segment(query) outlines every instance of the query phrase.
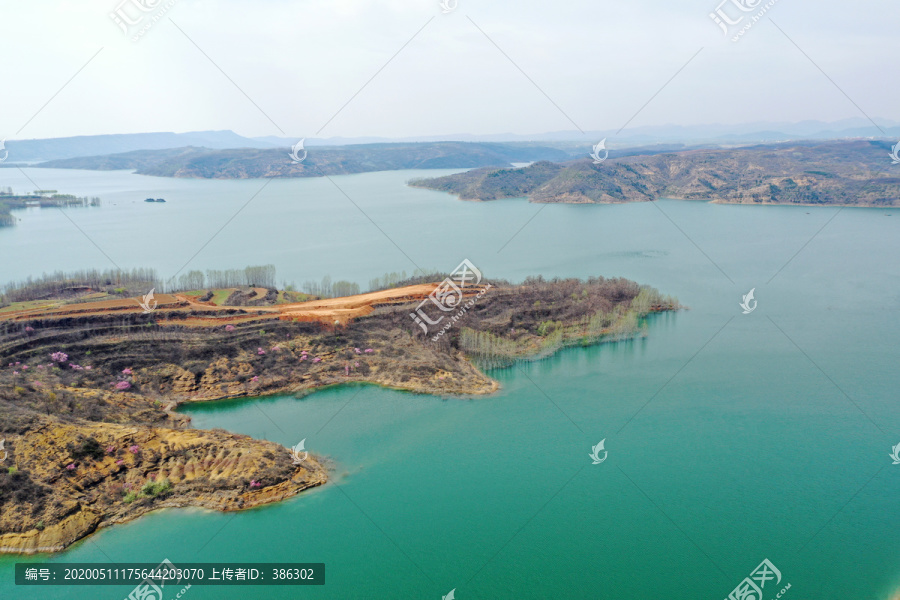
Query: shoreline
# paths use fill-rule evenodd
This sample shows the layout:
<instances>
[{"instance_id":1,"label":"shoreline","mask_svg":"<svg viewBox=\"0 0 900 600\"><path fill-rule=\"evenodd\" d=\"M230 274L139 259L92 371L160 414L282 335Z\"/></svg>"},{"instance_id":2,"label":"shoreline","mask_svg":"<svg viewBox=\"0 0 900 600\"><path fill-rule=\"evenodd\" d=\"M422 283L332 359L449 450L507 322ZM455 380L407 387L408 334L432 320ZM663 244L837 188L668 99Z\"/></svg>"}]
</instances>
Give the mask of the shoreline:
<instances>
[{"instance_id":1,"label":"shoreline","mask_svg":"<svg viewBox=\"0 0 900 600\"><path fill-rule=\"evenodd\" d=\"M242 498L241 506L231 507L211 502L182 500L184 499L166 500L152 506L142 507L129 515L105 519L98 513L83 511L72 516L58 524L32 534L31 531L19 534L0 534L0 558L4 555L17 556L29 556L39 554L51 555L65 551L72 545L108 527L130 522L150 513L166 509L194 508L227 513L248 510L274 504L298 495L304 491L325 485L328 481L328 477L323 475L322 479L297 486L291 486L291 479L274 487L283 486L274 494L269 491L266 498ZM77 528L81 513L89 513L87 526L73 532L69 525L74 521ZM30 542L38 537L38 544L42 537L61 540L53 546L36 546ZM7 546L15 540L20 543ZM317 463L322 457L314 457Z\"/></svg>"},{"instance_id":2,"label":"shoreline","mask_svg":"<svg viewBox=\"0 0 900 600\"><path fill-rule=\"evenodd\" d=\"M456 197L458 201L484 203L508 200L525 200L531 204L554 205L589 205L610 206L653 203L662 200L668 200L680 202L691 202L729 206L776 206L814 208L857 208L886 210L895 209L900 209L900 205L878 205L873 203L859 204L831 203L804 203L760 201L743 202L719 198L685 198L670 196L661 196L654 199L613 201L593 201L589 200L569 201L559 201L535 199L529 196L520 196L485 199L479 198L464 198L454 192L421 187L433 191L442 192Z\"/></svg>"}]
</instances>

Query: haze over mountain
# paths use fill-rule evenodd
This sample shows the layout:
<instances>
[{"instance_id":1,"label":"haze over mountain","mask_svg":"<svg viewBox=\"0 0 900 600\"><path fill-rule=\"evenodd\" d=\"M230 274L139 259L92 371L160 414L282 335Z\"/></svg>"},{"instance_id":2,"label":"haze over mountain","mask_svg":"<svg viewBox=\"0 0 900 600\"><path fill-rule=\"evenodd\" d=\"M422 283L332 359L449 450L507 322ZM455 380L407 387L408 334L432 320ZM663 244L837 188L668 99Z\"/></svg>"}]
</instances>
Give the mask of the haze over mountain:
<instances>
[{"instance_id":1,"label":"haze over mountain","mask_svg":"<svg viewBox=\"0 0 900 600\"><path fill-rule=\"evenodd\" d=\"M895 136L900 137L900 122L877 118L881 130L865 118L850 118L832 122L810 120L799 122L754 122L738 125L713 124L689 126L672 125L635 127L626 129L619 133L615 130L601 130L581 132L574 130L553 131L529 134L511 133L477 135L473 134L454 134L391 138L383 137L335 137L323 139L306 138L306 145L337 145L404 142L459 141L500 142L523 141L562 142L570 141L595 142L605 138L617 145L646 145L658 143L705 144L756 143L782 141ZM272 136L252 138L257 141L283 146L297 142L290 138Z\"/></svg>"},{"instance_id":2,"label":"haze over mountain","mask_svg":"<svg viewBox=\"0 0 900 600\"><path fill-rule=\"evenodd\" d=\"M530 134L509 133L484 135L466 134L427 135L395 138L366 136L352 137L305 138L305 147L369 144L437 142L449 141L472 142L543 142L574 154L581 153L585 146L606 138L610 149L666 144L669 149L679 146L747 144L802 140L815 140L853 138L900 138L900 123L886 119L875 119L881 126L881 131L864 118L851 118L833 122L812 121L793 122L758 122L739 125L653 126L629 128L618 134L614 131L588 131L583 133L573 130L554 131ZM294 138L271 136L249 138L226 130L177 133L165 132L121 134L39 139L9 140L5 142L9 156L4 165L118 154L142 150L165 150L192 147L220 150L246 148L286 148L295 144L302 136Z\"/></svg>"},{"instance_id":3,"label":"haze over mountain","mask_svg":"<svg viewBox=\"0 0 900 600\"><path fill-rule=\"evenodd\" d=\"M153 150L195 146L218 149L237 148L254 148L271 147L271 144L242 137L231 131L202 131L182 133L163 132L83 136L60 138L18 140L8 140L4 143L9 154L7 163L30 163L71 158L119 153L140 150Z\"/></svg>"}]
</instances>

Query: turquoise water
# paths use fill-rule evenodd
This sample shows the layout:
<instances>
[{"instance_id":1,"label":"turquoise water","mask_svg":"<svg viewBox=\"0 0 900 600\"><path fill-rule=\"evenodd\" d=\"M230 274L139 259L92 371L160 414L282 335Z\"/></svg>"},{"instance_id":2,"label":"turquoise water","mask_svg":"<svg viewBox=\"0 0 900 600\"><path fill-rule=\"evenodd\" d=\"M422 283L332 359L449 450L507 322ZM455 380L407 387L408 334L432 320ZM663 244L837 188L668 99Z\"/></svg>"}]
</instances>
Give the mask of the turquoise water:
<instances>
[{"instance_id":1,"label":"turquoise water","mask_svg":"<svg viewBox=\"0 0 900 600\"><path fill-rule=\"evenodd\" d=\"M298 561L327 563L327 586L294 589L191 587L184 598L440 598L455 587L457 598L721 599L767 557L792 586L784 598L888 598L900 585L900 472L887 455L900 438L897 407L900 216L885 210L724 206L678 201L617 206L538 206L519 201L465 204L443 194L403 187L404 181L423 172L392 172L334 178L337 183L421 267L451 268L467 257L490 277L607 275L628 277L676 295L690 310L650 318L646 339L564 351L549 359L491 373L503 386L497 395L472 400L419 396L370 386L327 389L302 399L279 397L217 403L189 408L196 427L222 427L291 446L306 437L306 447L333 460L332 483L286 502L240 513L166 510L102 531L49 561ZM273 262L281 279L300 281L329 275L365 283L376 274L413 268L409 260L327 180L273 181L199 254L190 268L216 268ZM130 174L28 170L39 186L104 197L104 207L67 212L120 267L150 266L173 273L265 182L255 181L179 181ZM60 268L104 267L105 259L59 211L28 209L17 228L0 230L3 281ZM11 580L14 561L48 561L48 557L0 557L0 595L21 598L125 598L131 587L16 589ZM591 447L605 437L608 460L595 466L588 457ZM737 303L754 286L758 309L744 316ZM0 185L29 190L12 174L0 169ZM144 205L145 196L167 197L167 205ZM540 209L536 217L499 253L500 247Z\"/></svg>"}]
</instances>

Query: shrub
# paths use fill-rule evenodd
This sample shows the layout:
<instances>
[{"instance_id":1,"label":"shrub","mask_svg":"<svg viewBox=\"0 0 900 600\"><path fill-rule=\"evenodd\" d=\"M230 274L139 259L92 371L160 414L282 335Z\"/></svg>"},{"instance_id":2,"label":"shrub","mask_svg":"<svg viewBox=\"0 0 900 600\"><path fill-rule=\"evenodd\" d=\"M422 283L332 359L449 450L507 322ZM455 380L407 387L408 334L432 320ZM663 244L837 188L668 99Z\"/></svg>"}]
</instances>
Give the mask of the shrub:
<instances>
[{"instance_id":1,"label":"shrub","mask_svg":"<svg viewBox=\"0 0 900 600\"><path fill-rule=\"evenodd\" d=\"M171 490L172 486L168 479L164 479L158 482L149 481L141 488L140 493L145 496L154 497L167 494Z\"/></svg>"},{"instance_id":2,"label":"shrub","mask_svg":"<svg viewBox=\"0 0 900 600\"><path fill-rule=\"evenodd\" d=\"M541 322L537 329L537 334L542 337L546 336L549 333L557 329L557 323L553 321L545 321Z\"/></svg>"},{"instance_id":3,"label":"shrub","mask_svg":"<svg viewBox=\"0 0 900 600\"><path fill-rule=\"evenodd\" d=\"M78 459L85 457L90 457L96 460L102 459L104 455L104 450L99 442L93 438L88 438L83 440L80 445L72 451L73 458Z\"/></svg>"}]
</instances>

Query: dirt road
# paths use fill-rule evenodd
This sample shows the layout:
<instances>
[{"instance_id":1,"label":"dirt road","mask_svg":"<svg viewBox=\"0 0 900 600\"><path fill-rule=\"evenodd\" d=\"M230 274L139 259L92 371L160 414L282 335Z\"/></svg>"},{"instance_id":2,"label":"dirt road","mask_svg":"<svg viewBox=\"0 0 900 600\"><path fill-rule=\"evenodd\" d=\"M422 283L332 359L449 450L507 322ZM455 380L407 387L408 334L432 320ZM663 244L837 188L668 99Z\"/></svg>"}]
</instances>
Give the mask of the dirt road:
<instances>
[{"instance_id":1,"label":"dirt road","mask_svg":"<svg viewBox=\"0 0 900 600\"><path fill-rule=\"evenodd\" d=\"M178 314L178 320L171 320L172 324L192 326L219 326L230 321L234 322L273 319L320 322L329 325L339 324L343 325L354 319L371 313L376 306L414 302L419 302L427 297L438 284L427 283L344 297L278 305L243 307L219 306L199 302L193 298L182 294L156 294L155 299L155 308L150 312L160 325L165 324L167 315ZM70 304L60 304L0 313L0 322L62 319L72 317L86 317L102 315L125 315L147 312L141 305L141 297ZM466 290L465 296L474 295L481 291L481 287L473 287Z\"/></svg>"}]
</instances>

